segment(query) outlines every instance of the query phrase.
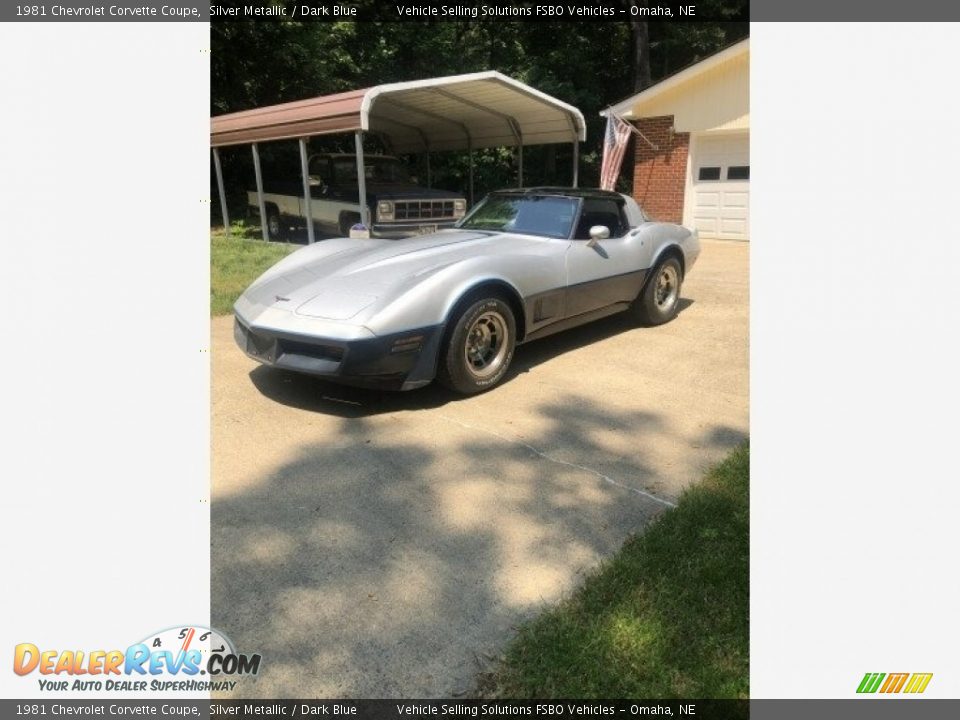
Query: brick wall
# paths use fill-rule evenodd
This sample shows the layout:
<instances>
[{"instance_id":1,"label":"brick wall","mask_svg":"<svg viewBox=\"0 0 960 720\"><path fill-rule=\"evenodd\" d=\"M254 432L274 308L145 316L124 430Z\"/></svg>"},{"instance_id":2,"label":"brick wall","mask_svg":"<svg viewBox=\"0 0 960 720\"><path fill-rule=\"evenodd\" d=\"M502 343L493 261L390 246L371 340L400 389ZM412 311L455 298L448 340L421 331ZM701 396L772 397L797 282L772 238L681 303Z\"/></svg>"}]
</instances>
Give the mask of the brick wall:
<instances>
[{"instance_id":1,"label":"brick wall","mask_svg":"<svg viewBox=\"0 0 960 720\"><path fill-rule=\"evenodd\" d=\"M639 119L634 125L650 140L659 147L656 151L639 137L635 137L635 161L633 195L649 216L658 221L682 223L684 195L689 144L689 133L672 133L673 115Z\"/></svg>"}]
</instances>

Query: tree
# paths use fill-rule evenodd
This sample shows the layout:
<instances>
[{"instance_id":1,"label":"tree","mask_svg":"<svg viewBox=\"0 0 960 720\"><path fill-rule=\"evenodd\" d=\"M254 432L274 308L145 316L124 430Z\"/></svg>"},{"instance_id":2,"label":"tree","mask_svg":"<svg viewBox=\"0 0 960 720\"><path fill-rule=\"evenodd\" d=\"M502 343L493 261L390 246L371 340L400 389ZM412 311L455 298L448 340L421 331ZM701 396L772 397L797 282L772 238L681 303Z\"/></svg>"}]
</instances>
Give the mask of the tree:
<instances>
[{"instance_id":1,"label":"tree","mask_svg":"<svg viewBox=\"0 0 960 720\"><path fill-rule=\"evenodd\" d=\"M587 122L587 141L580 149L580 176L583 186L598 184L604 121L598 112L689 64L748 34L745 18L746 0L701 0L696 7L710 17L728 17L736 22L647 21L631 13L629 21L571 22L516 22L478 19L375 22L222 21L211 23L211 111L213 115L392 82L487 70L498 70L581 109ZM535 146L524 149L525 184L563 184L569 181L571 149L563 146ZM492 149L475 153L477 194L516 182L514 150ZM224 172L232 203L245 207L244 191L252 175L249 148L224 151ZM467 163L463 154L447 153L431 156L431 173L437 186L462 191ZM351 150L351 138L332 137L311 142L325 149ZM621 0L623 8L647 7L647 0ZM425 176L422 157L409 158L419 176ZM275 150L282 153L281 143L266 143L262 149L265 157ZM357 0L356 6L375 6L375 0Z\"/></svg>"},{"instance_id":2,"label":"tree","mask_svg":"<svg viewBox=\"0 0 960 720\"><path fill-rule=\"evenodd\" d=\"M650 43L648 22L636 19L637 16L632 16L630 21L633 56L633 89L635 93L644 90L652 84L652 77L650 57ZM633 0L627 4L634 7L648 7L647 0Z\"/></svg>"}]
</instances>

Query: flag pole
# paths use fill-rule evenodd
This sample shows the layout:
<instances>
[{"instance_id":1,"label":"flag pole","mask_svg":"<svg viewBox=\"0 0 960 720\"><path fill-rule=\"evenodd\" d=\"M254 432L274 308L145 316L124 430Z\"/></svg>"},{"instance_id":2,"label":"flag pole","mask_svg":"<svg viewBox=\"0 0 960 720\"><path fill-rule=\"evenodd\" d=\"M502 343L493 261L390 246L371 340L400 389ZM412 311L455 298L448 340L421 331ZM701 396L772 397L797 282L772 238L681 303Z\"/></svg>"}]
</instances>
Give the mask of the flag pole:
<instances>
[{"instance_id":1,"label":"flag pole","mask_svg":"<svg viewBox=\"0 0 960 720\"><path fill-rule=\"evenodd\" d=\"M628 126L630 130L644 140L653 150L657 151L659 150L659 146L651 141L630 121L615 113L610 108L600 114L605 117L611 116L619 120Z\"/></svg>"}]
</instances>

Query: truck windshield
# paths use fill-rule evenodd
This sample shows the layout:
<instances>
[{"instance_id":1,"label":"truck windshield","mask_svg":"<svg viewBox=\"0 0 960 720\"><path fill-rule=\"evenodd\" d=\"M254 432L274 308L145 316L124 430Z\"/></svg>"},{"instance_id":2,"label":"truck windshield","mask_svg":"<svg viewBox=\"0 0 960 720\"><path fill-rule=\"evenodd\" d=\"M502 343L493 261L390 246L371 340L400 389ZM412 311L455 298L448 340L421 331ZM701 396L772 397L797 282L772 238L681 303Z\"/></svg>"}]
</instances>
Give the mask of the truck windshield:
<instances>
[{"instance_id":1,"label":"truck windshield","mask_svg":"<svg viewBox=\"0 0 960 720\"><path fill-rule=\"evenodd\" d=\"M579 202L576 198L552 196L493 194L488 196L478 205L457 226L464 229L497 231L522 233L554 238L569 238Z\"/></svg>"},{"instance_id":2,"label":"truck windshield","mask_svg":"<svg viewBox=\"0 0 960 720\"><path fill-rule=\"evenodd\" d=\"M364 170L366 181L374 183L411 184L409 173L396 158L364 156ZM335 159L333 165L336 182L340 184L357 183L357 170L355 158Z\"/></svg>"}]
</instances>

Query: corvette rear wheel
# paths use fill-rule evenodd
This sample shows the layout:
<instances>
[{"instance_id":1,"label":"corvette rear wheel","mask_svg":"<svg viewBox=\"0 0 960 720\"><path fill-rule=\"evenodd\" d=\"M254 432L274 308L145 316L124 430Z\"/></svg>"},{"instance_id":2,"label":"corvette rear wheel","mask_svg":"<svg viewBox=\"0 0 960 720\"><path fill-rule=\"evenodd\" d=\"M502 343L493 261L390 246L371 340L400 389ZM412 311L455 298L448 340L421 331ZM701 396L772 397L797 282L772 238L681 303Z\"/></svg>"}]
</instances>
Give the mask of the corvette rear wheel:
<instances>
[{"instance_id":1,"label":"corvette rear wheel","mask_svg":"<svg viewBox=\"0 0 960 720\"><path fill-rule=\"evenodd\" d=\"M475 394L490 389L500 382L506 373L512 359L516 340L516 327L514 315L508 304L501 299L488 297L469 304L458 317L444 344L438 370L438 379L445 387L462 394Z\"/></svg>"},{"instance_id":2,"label":"corvette rear wheel","mask_svg":"<svg viewBox=\"0 0 960 720\"><path fill-rule=\"evenodd\" d=\"M667 322L675 317L678 313L682 280L682 271L679 261L673 257L668 257L658 264L645 286L635 305L639 319L647 325L658 325Z\"/></svg>"}]
</instances>

